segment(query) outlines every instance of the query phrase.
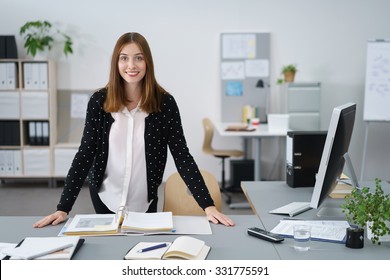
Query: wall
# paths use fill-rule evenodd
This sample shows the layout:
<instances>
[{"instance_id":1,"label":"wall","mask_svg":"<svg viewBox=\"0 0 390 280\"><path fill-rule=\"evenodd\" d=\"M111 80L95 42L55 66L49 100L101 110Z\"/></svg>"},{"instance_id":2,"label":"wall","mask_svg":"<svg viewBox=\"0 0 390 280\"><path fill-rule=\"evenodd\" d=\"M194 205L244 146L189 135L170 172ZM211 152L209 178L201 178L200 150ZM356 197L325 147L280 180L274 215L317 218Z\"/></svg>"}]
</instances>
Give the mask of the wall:
<instances>
[{"instance_id":1,"label":"wall","mask_svg":"<svg viewBox=\"0 0 390 280\"><path fill-rule=\"evenodd\" d=\"M150 0L136 1L104 0L86 1L72 0L62 1L40 0L0 0L0 34L16 34L20 58L25 56L18 30L28 20L46 19L56 23L73 36L75 53L67 58L61 57L58 62L58 88L89 90L106 85L110 56L116 40L121 34L130 31L138 31L148 39L155 59L156 76L161 84L174 95L181 109L182 118L189 146L200 167L211 170L218 177L220 168L218 160L204 154L201 149L203 134L201 119L206 116L215 119L220 119L219 36L220 32L245 32L250 31L271 33L271 82L271 95L277 91L276 82L283 64L297 63L299 70L295 81L320 81L322 85L322 127L327 130L332 108L345 102L352 101L358 103L358 113L350 151L356 171L360 173L364 136L363 107L366 41L371 38L390 38L389 0L346 0L342 1L298 0L293 1L285 0L208 0L186 1L174 0L156 1ZM372 145L368 148L366 177L390 178L388 171L390 153L386 146L390 137L390 125L379 124L372 131ZM223 147L236 147L241 144L239 140L226 140L217 136L214 144ZM175 170L173 163L169 161L167 175ZM274 151L266 152L265 157L272 157Z\"/></svg>"}]
</instances>

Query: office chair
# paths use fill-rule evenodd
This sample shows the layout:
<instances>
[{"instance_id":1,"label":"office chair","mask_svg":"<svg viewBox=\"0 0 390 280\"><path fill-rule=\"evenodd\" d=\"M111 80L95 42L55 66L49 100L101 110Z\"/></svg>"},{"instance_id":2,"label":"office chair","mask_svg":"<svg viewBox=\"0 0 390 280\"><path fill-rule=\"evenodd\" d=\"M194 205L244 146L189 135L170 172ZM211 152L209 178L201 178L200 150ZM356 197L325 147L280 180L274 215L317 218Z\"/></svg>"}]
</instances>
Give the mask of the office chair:
<instances>
[{"instance_id":1,"label":"office chair","mask_svg":"<svg viewBox=\"0 0 390 280\"><path fill-rule=\"evenodd\" d=\"M214 149L212 146L212 142L214 131L214 126L212 122L209 118L204 118L203 121L204 132L205 132L203 144L203 150L206 154L210 154L218 158L221 158L222 162L221 186L221 191L225 194L227 198L226 203L230 204L231 200L231 196L229 195L225 185L225 159L232 157L242 157L244 154L244 152L239 150L224 150Z\"/></svg>"},{"instance_id":2,"label":"office chair","mask_svg":"<svg viewBox=\"0 0 390 280\"><path fill-rule=\"evenodd\" d=\"M163 211L171 211L173 215L190 215L192 216L205 215L204 211L200 207L195 200L178 172L176 172L169 176L165 184L164 192L164 196ZM217 209L217 210L221 212L221 193L219 187L218 181L212 174L205 170L201 170L201 173L204 180L212 198Z\"/></svg>"}]
</instances>

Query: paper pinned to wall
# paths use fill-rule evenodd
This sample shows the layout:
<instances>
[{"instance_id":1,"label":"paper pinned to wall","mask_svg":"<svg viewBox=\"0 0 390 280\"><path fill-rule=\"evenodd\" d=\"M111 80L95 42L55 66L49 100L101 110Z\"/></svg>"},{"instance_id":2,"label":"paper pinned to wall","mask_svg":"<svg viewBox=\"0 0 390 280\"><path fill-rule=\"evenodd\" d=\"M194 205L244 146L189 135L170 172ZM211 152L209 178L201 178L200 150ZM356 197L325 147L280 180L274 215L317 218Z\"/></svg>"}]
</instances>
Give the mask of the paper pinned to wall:
<instances>
[{"instance_id":1,"label":"paper pinned to wall","mask_svg":"<svg viewBox=\"0 0 390 280\"><path fill-rule=\"evenodd\" d=\"M227 96L242 96L243 92L243 88L242 81L228 81L226 84L226 92L225 92Z\"/></svg>"},{"instance_id":2,"label":"paper pinned to wall","mask_svg":"<svg viewBox=\"0 0 390 280\"><path fill-rule=\"evenodd\" d=\"M237 59L256 58L256 34L224 34L222 40L222 57L225 59Z\"/></svg>"},{"instance_id":3,"label":"paper pinned to wall","mask_svg":"<svg viewBox=\"0 0 390 280\"><path fill-rule=\"evenodd\" d=\"M84 93L72 93L71 98L71 118L80 118L84 119L86 114L86 111L89 99L90 98L88 94Z\"/></svg>"},{"instance_id":4,"label":"paper pinned to wall","mask_svg":"<svg viewBox=\"0 0 390 280\"><path fill-rule=\"evenodd\" d=\"M234 80L241 79L241 80L245 78L245 75L244 62L240 61L241 62L223 62L221 65L221 71L222 79L225 80Z\"/></svg>"},{"instance_id":5,"label":"paper pinned to wall","mask_svg":"<svg viewBox=\"0 0 390 280\"><path fill-rule=\"evenodd\" d=\"M245 75L248 77L269 77L269 60L267 59L256 59L252 60L246 60L245 63Z\"/></svg>"}]
</instances>

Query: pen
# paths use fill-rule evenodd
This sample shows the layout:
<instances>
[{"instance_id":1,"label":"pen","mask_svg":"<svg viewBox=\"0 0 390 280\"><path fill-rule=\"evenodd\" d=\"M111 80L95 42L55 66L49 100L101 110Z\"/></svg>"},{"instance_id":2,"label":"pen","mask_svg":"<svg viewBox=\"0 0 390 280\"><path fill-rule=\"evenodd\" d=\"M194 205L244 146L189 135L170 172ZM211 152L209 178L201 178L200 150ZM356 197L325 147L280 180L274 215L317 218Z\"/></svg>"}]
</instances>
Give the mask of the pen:
<instances>
[{"instance_id":1,"label":"pen","mask_svg":"<svg viewBox=\"0 0 390 280\"><path fill-rule=\"evenodd\" d=\"M155 245L150 247L144 248L137 251L139 253L145 252L157 249L162 248L167 246L167 243L163 243L161 244Z\"/></svg>"}]
</instances>

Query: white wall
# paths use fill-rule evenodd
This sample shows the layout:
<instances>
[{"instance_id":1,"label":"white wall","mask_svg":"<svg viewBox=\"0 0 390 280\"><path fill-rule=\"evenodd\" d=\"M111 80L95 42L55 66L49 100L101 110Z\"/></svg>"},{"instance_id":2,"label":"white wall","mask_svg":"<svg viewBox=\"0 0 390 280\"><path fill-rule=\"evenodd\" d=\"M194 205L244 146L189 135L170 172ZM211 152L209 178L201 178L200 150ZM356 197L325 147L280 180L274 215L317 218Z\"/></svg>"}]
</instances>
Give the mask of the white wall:
<instances>
[{"instance_id":1,"label":"white wall","mask_svg":"<svg viewBox=\"0 0 390 280\"><path fill-rule=\"evenodd\" d=\"M330 0L326 1L314 0L197 0L191 1L169 0L162 1L104 0L87 1L77 0L56 1L48 0L0 0L0 34L16 35L20 58L26 55L18 32L20 27L28 20L46 19L56 23L73 36L75 53L68 58L61 57L58 62L58 88L63 89L94 89L106 85L111 53L117 38L125 32L134 31L142 33L149 41L154 57L157 78L162 85L175 96L180 107L189 146L200 167L209 169L218 177L220 170L218 160L204 154L201 149L203 134L201 119L206 116L216 119L220 119L219 36L220 32L271 32L271 81L277 81L282 64L297 63L299 70L295 81L320 81L322 85L322 128L327 129L333 107L349 101L358 103L358 112L350 152L356 171L360 173L364 137L363 106L366 46L367 38L390 38L390 1L384 0ZM390 151L387 147L390 137L390 124L376 124L370 131L366 173L367 178L379 177L389 179ZM228 140L217 137L216 145L224 147L238 147L240 140ZM172 173L175 169L170 161L166 174ZM271 95L278 90L274 82L271 86Z\"/></svg>"}]
</instances>

